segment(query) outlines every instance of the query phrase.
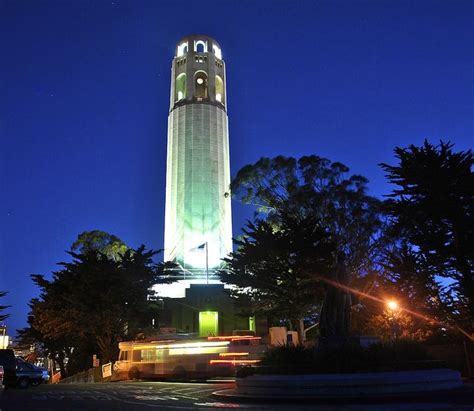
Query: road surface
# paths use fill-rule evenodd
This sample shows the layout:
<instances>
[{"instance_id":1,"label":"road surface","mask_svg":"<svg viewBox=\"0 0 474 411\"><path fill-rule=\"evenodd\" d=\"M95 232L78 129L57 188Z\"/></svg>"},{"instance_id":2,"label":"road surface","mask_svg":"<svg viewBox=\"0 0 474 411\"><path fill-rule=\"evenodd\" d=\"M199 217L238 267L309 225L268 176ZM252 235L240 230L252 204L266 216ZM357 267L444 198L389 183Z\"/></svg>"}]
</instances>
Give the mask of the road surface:
<instances>
[{"instance_id":1,"label":"road surface","mask_svg":"<svg viewBox=\"0 0 474 411\"><path fill-rule=\"evenodd\" d=\"M218 409L233 410L241 408L245 410L338 411L474 411L474 386L468 387L455 395L441 396L431 395L417 400L386 403L379 401L368 404L358 403L325 403L290 404L279 401L274 403L225 401L212 397L211 392L232 388L234 383L183 383L161 382L122 382L116 383L42 385L23 390L17 389L7 389L0 396L0 411L86 411L93 410L107 411L196 410L209 410Z\"/></svg>"}]
</instances>

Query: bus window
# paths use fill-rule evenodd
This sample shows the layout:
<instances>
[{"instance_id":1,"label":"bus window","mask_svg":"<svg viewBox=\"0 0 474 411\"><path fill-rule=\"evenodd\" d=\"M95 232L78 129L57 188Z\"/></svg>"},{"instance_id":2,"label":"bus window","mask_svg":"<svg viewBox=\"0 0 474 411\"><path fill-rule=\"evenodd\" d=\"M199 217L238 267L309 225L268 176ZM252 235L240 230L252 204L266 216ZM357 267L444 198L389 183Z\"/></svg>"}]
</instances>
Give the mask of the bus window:
<instances>
[{"instance_id":1,"label":"bus window","mask_svg":"<svg viewBox=\"0 0 474 411\"><path fill-rule=\"evenodd\" d=\"M142 350L134 350L133 353L133 362L141 362L142 360Z\"/></svg>"},{"instance_id":2,"label":"bus window","mask_svg":"<svg viewBox=\"0 0 474 411\"><path fill-rule=\"evenodd\" d=\"M127 351L120 351L119 360L120 361L128 361L129 357L129 352Z\"/></svg>"},{"instance_id":3,"label":"bus window","mask_svg":"<svg viewBox=\"0 0 474 411\"><path fill-rule=\"evenodd\" d=\"M145 349L147 350L142 350L142 361L145 362L154 362L156 359L156 350L152 349Z\"/></svg>"}]
</instances>

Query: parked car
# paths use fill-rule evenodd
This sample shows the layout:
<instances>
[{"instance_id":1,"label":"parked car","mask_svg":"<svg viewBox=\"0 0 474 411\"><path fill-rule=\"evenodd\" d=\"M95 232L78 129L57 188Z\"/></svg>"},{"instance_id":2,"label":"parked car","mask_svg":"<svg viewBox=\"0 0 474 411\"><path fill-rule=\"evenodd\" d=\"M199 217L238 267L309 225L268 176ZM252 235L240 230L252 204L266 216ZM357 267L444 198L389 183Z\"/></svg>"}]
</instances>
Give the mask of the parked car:
<instances>
[{"instance_id":1,"label":"parked car","mask_svg":"<svg viewBox=\"0 0 474 411\"><path fill-rule=\"evenodd\" d=\"M0 350L0 365L3 369L3 382L5 386L17 386L21 388L26 388L30 385L38 385L49 380L49 375L46 369L29 363L20 358L15 357L13 350L9 349Z\"/></svg>"},{"instance_id":2,"label":"parked car","mask_svg":"<svg viewBox=\"0 0 474 411\"><path fill-rule=\"evenodd\" d=\"M21 388L27 388L30 384L34 386L38 385L49 380L49 376L48 372L45 368L39 367L27 362L20 358L16 358L16 385Z\"/></svg>"}]
</instances>

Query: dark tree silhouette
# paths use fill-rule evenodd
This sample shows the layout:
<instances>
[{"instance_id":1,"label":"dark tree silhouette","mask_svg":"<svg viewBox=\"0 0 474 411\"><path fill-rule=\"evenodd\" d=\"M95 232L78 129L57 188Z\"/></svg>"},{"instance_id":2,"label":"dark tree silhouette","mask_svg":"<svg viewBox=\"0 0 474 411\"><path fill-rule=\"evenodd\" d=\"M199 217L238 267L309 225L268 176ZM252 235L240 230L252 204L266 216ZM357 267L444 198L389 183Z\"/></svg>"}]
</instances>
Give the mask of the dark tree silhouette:
<instances>
[{"instance_id":1,"label":"dark tree silhouette","mask_svg":"<svg viewBox=\"0 0 474 411\"><path fill-rule=\"evenodd\" d=\"M119 260L115 260L100 252L89 250L82 254L69 253L73 258L73 262L61 263L62 269L52 274L52 279L48 280L42 275L32 275L33 282L41 289L40 297L31 301L30 305L29 328L22 331L23 338L37 339L60 364L63 359L68 357L67 374L88 367L92 354L97 353L105 363L116 358L119 340L135 338L151 327L151 320L157 316L159 308L156 303L148 299L151 292L151 287L157 284L170 282L168 271L176 266L172 263L154 263L152 259L158 252L141 247L135 250L127 249Z\"/></svg>"},{"instance_id":2,"label":"dark tree silhouette","mask_svg":"<svg viewBox=\"0 0 474 411\"><path fill-rule=\"evenodd\" d=\"M390 182L398 186L389 196L388 209L393 218L395 235L406 239L433 274L451 278L454 282L447 295L452 303L449 312L456 316L456 321L464 327L471 328L474 315L474 175L472 169L474 161L472 150L453 152L453 144L441 141L438 146L425 141L421 148L411 145L407 148L396 147L395 152L398 161L397 165L381 164Z\"/></svg>"},{"instance_id":3,"label":"dark tree silhouette","mask_svg":"<svg viewBox=\"0 0 474 411\"><path fill-rule=\"evenodd\" d=\"M342 164L312 155L297 159L280 156L271 159L262 158L254 164L243 167L238 173L231 186L233 196L246 204L250 204L256 207L256 217L265 219L278 228L284 218L314 218L325 231L336 249L335 255L341 256L337 266L333 255L332 274L327 276L335 283L339 282L340 273L344 273L344 286L350 286L353 276L365 276L378 263L385 239L382 234L385 224L382 203L377 199L367 194L367 179L361 176L349 174L349 168ZM327 334L346 333L349 327L348 321L343 326L332 324L331 311L324 310ZM342 292L336 292L332 285L326 284L325 289L335 297L326 299L326 306L330 306L332 301L345 301L346 309L352 300ZM345 318L350 318L349 312L337 316L339 324ZM321 305L322 295L316 298L316 293L313 306Z\"/></svg>"},{"instance_id":4,"label":"dark tree silhouette","mask_svg":"<svg viewBox=\"0 0 474 411\"><path fill-rule=\"evenodd\" d=\"M243 167L238 173L231 186L233 196L246 204L255 205L257 217L265 217L277 225L282 215L305 216L310 215L316 217L331 236L339 251L345 255L345 262L350 273L366 272L368 268L375 260L381 248L381 231L384 226L382 203L377 199L367 194L367 178L357 175L349 175L349 168L340 163L312 155L297 159L280 156L273 158L262 158L254 164Z\"/></svg>"},{"instance_id":5,"label":"dark tree silhouette","mask_svg":"<svg viewBox=\"0 0 474 411\"><path fill-rule=\"evenodd\" d=\"M308 215L304 217L282 216L278 226L266 221L259 220L254 223L247 223L243 238L236 240L237 250L225 259L226 268L219 273L223 282L234 285L233 294L251 304L255 314L264 314L276 321L285 320L297 329L301 339L304 331L303 319L313 308L317 299L321 300L324 292L320 278L327 276L333 264L334 246L325 230L313 216Z\"/></svg>"},{"instance_id":6,"label":"dark tree silhouette","mask_svg":"<svg viewBox=\"0 0 474 411\"><path fill-rule=\"evenodd\" d=\"M2 314L9 306L4 305L0 305L0 322L6 320L4 319L8 318L9 314ZM0 298L4 297L7 293L8 292L0 291Z\"/></svg>"}]
</instances>

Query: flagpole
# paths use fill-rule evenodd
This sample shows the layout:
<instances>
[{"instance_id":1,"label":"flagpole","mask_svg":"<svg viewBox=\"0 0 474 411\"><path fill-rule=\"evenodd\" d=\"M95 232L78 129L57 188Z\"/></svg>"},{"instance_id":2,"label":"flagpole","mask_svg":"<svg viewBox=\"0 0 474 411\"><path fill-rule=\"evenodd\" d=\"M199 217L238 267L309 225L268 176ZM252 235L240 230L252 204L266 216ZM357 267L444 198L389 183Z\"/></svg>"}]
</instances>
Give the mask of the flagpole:
<instances>
[{"instance_id":1,"label":"flagpole","mask_svg":"<svg viewBox=\"0 0 474 411\"><path fill-rule=\"evenodd\" d=\"M208 243L207 240L205 244L206 256L206 280L207 284L209 284L209 280L208 265Z\"/></svg>"}]
</instances>

